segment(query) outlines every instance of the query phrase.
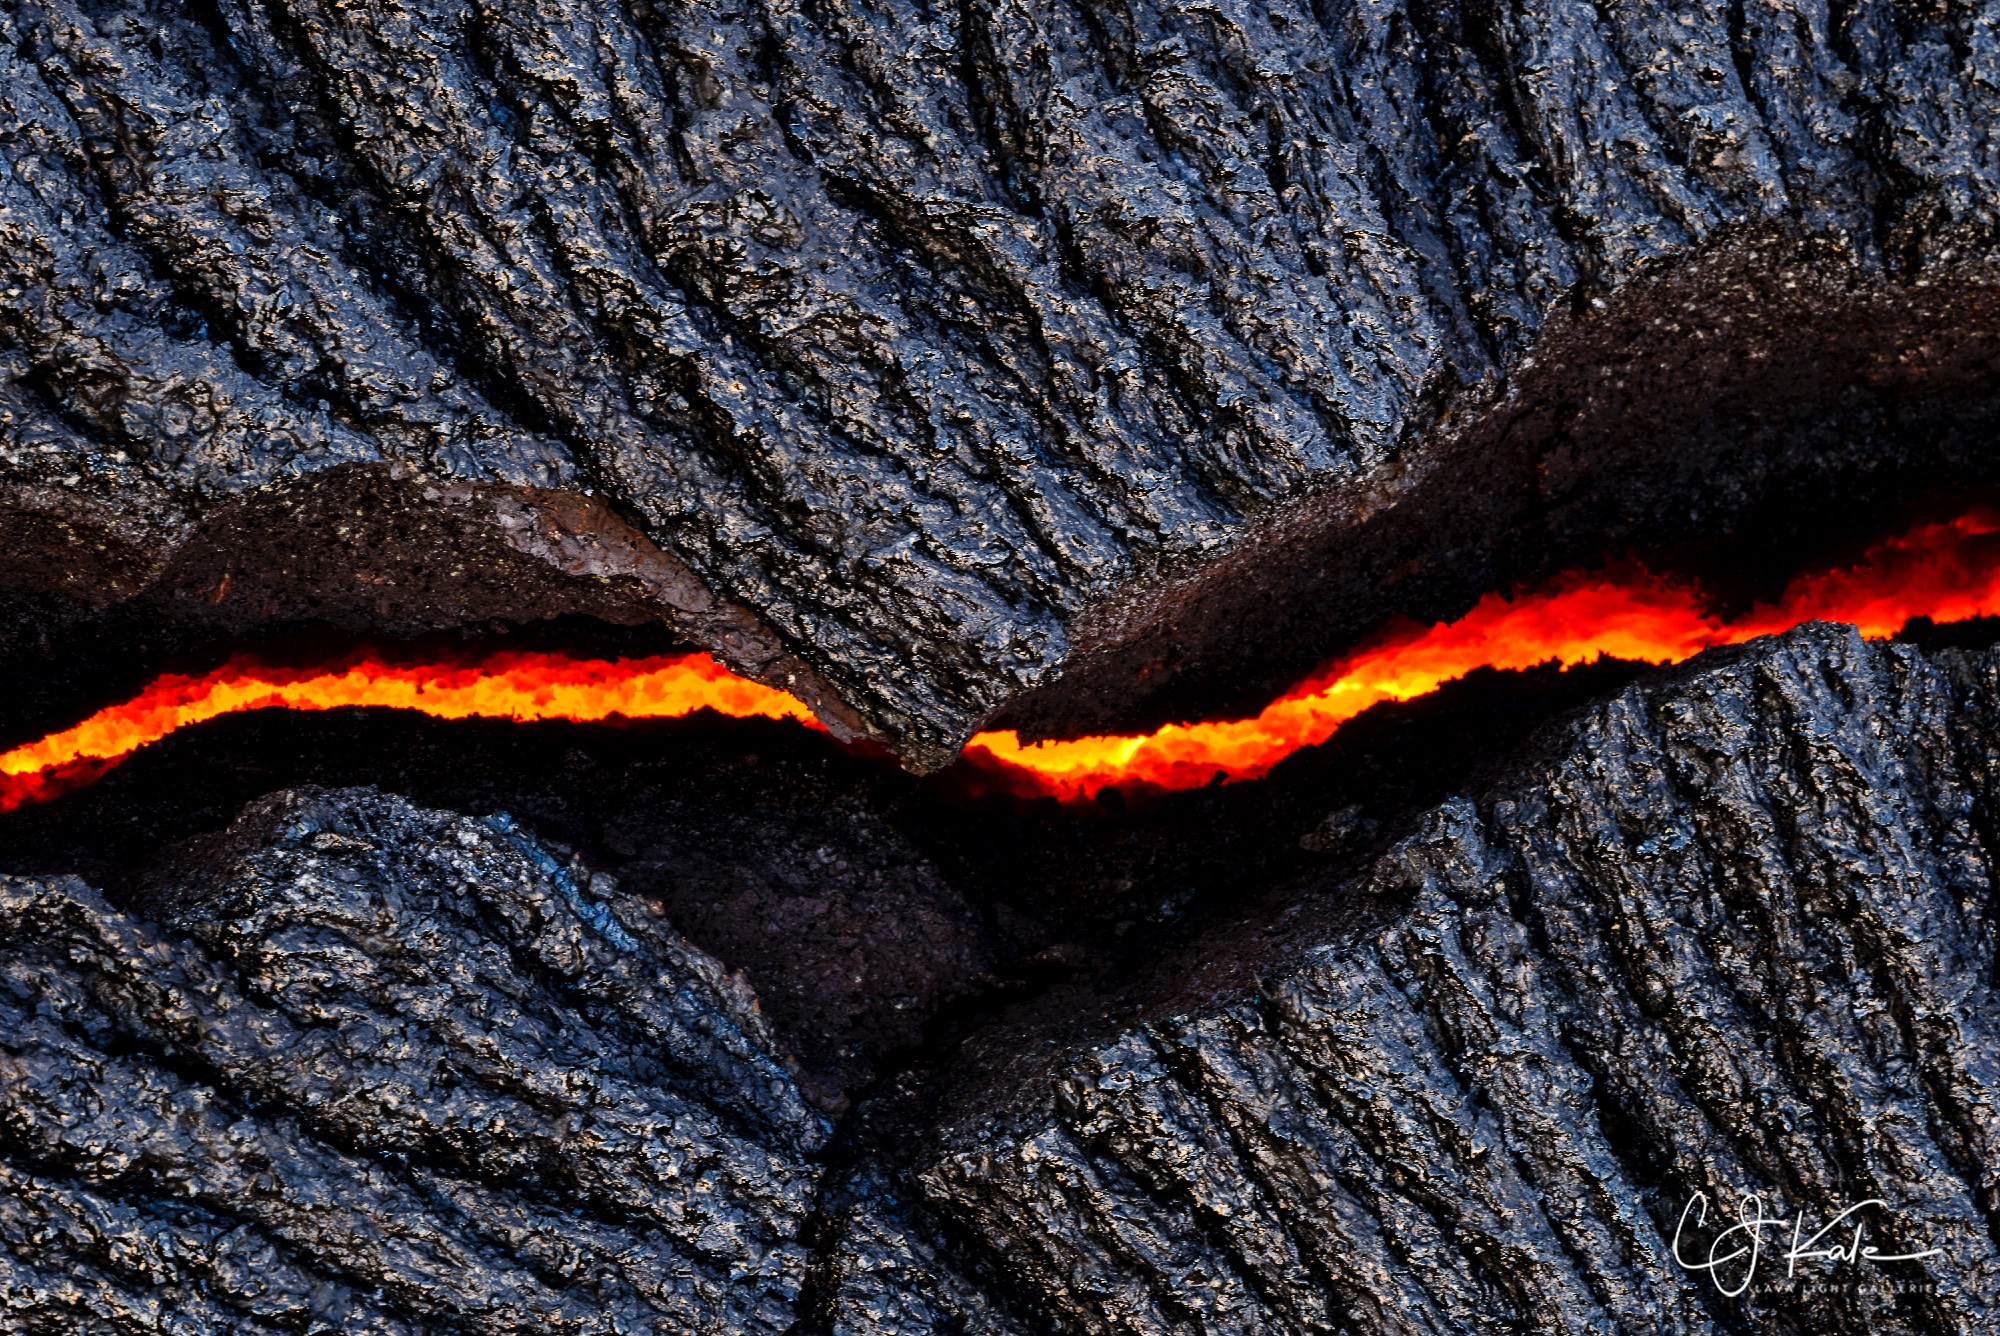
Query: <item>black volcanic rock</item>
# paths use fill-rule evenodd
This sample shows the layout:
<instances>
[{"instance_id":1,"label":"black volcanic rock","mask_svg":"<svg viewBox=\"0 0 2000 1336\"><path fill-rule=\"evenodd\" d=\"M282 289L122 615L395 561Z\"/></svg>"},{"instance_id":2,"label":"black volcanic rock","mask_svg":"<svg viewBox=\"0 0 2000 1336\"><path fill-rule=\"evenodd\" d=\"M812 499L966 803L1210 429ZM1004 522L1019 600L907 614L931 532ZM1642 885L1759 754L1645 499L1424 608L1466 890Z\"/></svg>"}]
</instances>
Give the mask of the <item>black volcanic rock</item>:
<instances>
[{"instance_id":1,"label":"black volcanic rock","mask_svg":"<svg viewBox=\"0 0 2000 1336\"><path fill-rule=\"evenodd\" d=\"M1050 1062L1018 1031L990 1037L960 1059L961 1098L913 1175L948 1234L982 1254L1014 1304L1064 1331L1105 1333L1593 1331L1976 1332L2000 1323L2000 1087L1995 882L2000 836L2000 656L1863 643L1848 629L1813 626L1644 682L1565 727L1489 792L1447 803L1375 865L1360 888L1380 899L1385 924L1346 935L1300 930L1261 980L1155 1008L1156 1019ZM1711 1206L1688 1226L1682 1255L1698 1263L1754 1192L1774 1219L1806 1215L1806 1237L1845 1207L1876 1198L1863 1242L1886 1254L1942 1249L1924 1261L1787 1268L1790 1228L1772 1229L1749 1293L1733 1299L1671 1259L1677 1225L1698 1192ZM1199 993L1200 966L1164 972ZM1730 1289L1744 1276L1740 1261L1717 1276Z\"/></svg>"},{"instance_id":2,"label":"black volcanic rock","mask_svg":"<svg viewBox=\"0 0 2000 1336\"><path fill-rule=\"evenodd\" d=\"M0 1328L37 1332L774 1332L788 1329L809 1267L802 1232L812 1206L825 1127L800 1096L744 986L608 884L556 859L502 818L476 820L421 810L365 790L283 792L252 806L227 834L195 842L153 888L159 923L119 911L75 879L0 879Z\"/></svg>"},{"instance_id":3,"label":"black volcanic rock","mask_svg":"<svg viewBox=\"0 0 2000 1336\"><path fill-rule=\"evenodd\" d=\"M1890 498L1910 480L1989 476L1980 430L1994 388L1995 40L1981 5L1237 5L607 3L591 6L17 0L0 19L0 585L52 622L136 602L151 620L227 629L296 617L395 631L569 612L658 620L929 766L992 716L1052 729L1254 702L1389 610L1442 614L1496 583L1617 544L1723 531L1769 500L1796 513L1837 488Z\"/></svg>"},{"instance_id":4,"label":"black volcanic rock","mask_svg":"<svg viewBox=\"0 0 2000 1336\"><path fill-rule=\"evenodd\" d=\"M742 984L667 928L657 900L683 877L689 906L730 878L877 835L882 860L832 884L920 884L909 850L862 814L832 811L786 838L774 809L675 833L664 810L627 887L551 853L504 818L451 817L364 789L287 791L253 804L227 833L190 838L113 903L73 878L0 880L0 1327L30 1331L773 1331L878 1336L975 1332L1986 1331L2000 1305L1995 877L2000 805L2000 652L1883 645L1819 624L1652 676L1554 728L1354 874L1208 932L1114 997L1081 979L928 1048L860 1096L831 1139ZM1682 1211L1708 1195L1681 1246L1696 1261L1754 1191L1773 1218L1820 1221L1871 1198L1865 1241L1884 1252L1944 1250L1920 1261L1786 1268L1787 1229L1773 1229L1749 1293L1733 1299L1671 1259ZM810 1028L810 966L789 1028Z\"/></svg>"}]
</instances>

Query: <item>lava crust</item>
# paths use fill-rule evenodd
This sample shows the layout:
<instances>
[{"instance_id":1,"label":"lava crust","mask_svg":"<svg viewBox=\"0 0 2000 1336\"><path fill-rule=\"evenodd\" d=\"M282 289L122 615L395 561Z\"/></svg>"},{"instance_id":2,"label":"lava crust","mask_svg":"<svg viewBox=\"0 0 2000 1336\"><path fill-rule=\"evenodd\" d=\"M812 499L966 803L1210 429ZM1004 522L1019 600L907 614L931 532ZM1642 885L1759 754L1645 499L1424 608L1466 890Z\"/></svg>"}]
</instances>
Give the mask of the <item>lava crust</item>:
<instances>
[{"instance_id":1,"label":"lava crust","mask_svg":"<svg viewBox=\"0 0 2000 1336\"><path fill-rule=\"evenodd\" d=\"M789 1329L809 1260L798 1236L811 1209L824 1124L794 1086L745 987L606 882L560 862L507 821L428 812L366 790L282 792L252 806L226 834L199 842L152 887L159 924L121 913L76 879L0 879L0 1002L7 1034L0 1075L0 1220L8 1329L36 1331L690 1331L727 1335Z\"/></svg>"},{"instance_id":2,"label":"lava crust","mask_svg":"<svg viewBox=\"0 0 2000 1336\"><path fill-rule=\"evenodd\" d=\"M2000 1303L1994 1220L1995 865L2000 865L2000 652L1884 645L1820 624L1652 675L1546 729L1508 759L1381 841L1350 805L1317 822L1294 792L1283 817L1306 850L1350 850L1317 875L1279 885L1254 861L1272 846L1219 820L1188 837L1238 841L1237 874L1269 887L1127 972L1006 994L901 1054L829 1133L784 1049L822 1065L840 992L807 968L774 1035L747 987L668 926L730 896L767 918L817 894L828 929L888 905L911 941L954 893L886 823L910 820L878 785L835 811L744 810L724 827L692 802L643 802L622 818L616 879L496 818L455 817L365 789L285 791L253 803L226 831L175 841L111 901L72 877L0 882L0 1005L11 1013L0 1073L0 1255L15 1330L788 1331L890 1336L959 1332L1473 1331L1983 1331ZM1868 1243L1906 1261L1812 1261L1794 1284L1777 1240L1745 1290L1676 1259L1675 1236L1698 1192L1709 1202L1680 1256L1695 1261L1751 1192L1781 1221L1871 1201ZM965 973L982 949L962 906L930 958ZM754 924L711 915L701 931L736 952ZM780 878L861 855L811 888Z\"/></svg>"},{"instance_id":3,"label":"lava crust","mask_svg":"<svg viewBox=\"0 0 2000 1336\"><path fill-rule=\"evenodd\" d=\"M1354 1331L1965 1332L2000 1320L2000 1262L1991 1174L2000 1150L1995 872L2000 865L2000 655L1868 644L1843 627L1813 626L1647 679L1547 734L1491 786L1441 804L1346 890L1376 903L1371 927L1349 897L1302 898L1161 965L1137 1021L1054 1048L1049 1025L995 1028L958 1057L959 1092L905 1180L967 1251L929 1293L950 1292L968 1264L1047 1328L1078 1332ZM1788 1267L1792 1218L1810 1235L1844 1208L1876 1198L1867 1244L1915 1261ZM1709 1247L1755 1193L1775 1220L1761 1268L1694 1269L1745 1240ZM833 1261L840 1283L872 1288L868 1256ZM1687 1227L1678 1262L1676 1236L1698 1192L1710 1213ZM1096 1014L1075 997L1042 1014Z\"/></svg>"},{"instance_id":4,"label":"lava crust","mask_svg":"<svg viewBox=\"0 0 2000 1336\"><path fill-rule=\"evenodd\" d=\"M2000 27L1987 0L1680 3L931 0L5 0L0 3L0 1258L0 1331L160 1336L216 1333L1220 1336L1224 1333L1960 1333L2000 1320ZM1745 1211L1769 1221L1761 1252L1728 1254ZM1840 1251L1785 1248L1838 1219Z\"/></svg>"},{"instance_id":5,"label":"lava crust","mask_svg":"<svg viewBox=\"0 0 2000 1336\"><path fill-rule=\"evenodd\" d=\"M1104 732L1259 703L1395 610L1429 619L1628 539L1645 548L1726 535L1838 495L1879 513L1918 492L1989 480L1996 315L1990 25L1980 6L1543 6L1039 5L605 3L587 9L226 0L209 8L22 0L0 18L0 523L17 652L106 605L146 598L167 619L259 621L303 604L380 629L577 610L664 621L741 672L807 695L831 727L879 736L919 768L942 764L982 724ZM510 570L496 611L485 553Z\"/></svg>"}]
</instances>

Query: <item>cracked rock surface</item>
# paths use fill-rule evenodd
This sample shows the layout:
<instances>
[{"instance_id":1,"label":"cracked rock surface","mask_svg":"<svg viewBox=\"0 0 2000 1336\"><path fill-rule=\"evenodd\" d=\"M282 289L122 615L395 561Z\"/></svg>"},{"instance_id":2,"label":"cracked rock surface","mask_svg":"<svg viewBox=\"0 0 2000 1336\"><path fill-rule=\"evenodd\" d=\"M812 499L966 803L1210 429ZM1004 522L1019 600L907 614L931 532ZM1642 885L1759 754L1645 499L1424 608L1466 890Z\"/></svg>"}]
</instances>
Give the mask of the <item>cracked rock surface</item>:
<instances>
[{"instance_id":1,"label":"cracked rock surface","mask_svg":"<svg viewBox=\"0 0 2000 1336\"><path fill-rule=\"evenodd\" d=\"M1007 1034L964 1056L966 1095L912 1171L919 1193L1042 1323L1091 1333L1599 1331L1961 1332L1990 1330L2000 1317L1995 1178L2000 1149L1994 869L2000 842L2000 656L1863 643L1851 630L1818 625L1645 681L1565 727L1491 791L1445 804L1374 866L1361 888L1385 901L1386 925L1317 942L1307 933L1259 990L1180 1008L1039 1069L1019 1056L1032 1042ZM1760 1267L1739 1299L1671 1259L1682 1211L1706 1194L1681 1246L1689 1261L1726 1256L1746 1192L1775 1220ZM1872 1199L1864 1243L1883 1255L1942 1250L1918 1262L1786 1265L1791 1218L1804 1213L1806 1238L1846 1207ZM1741 1261L1714 1274L1730 1290L1746 1277Z\"/></svg>"},{"instance_id":2,"label":"cracked rock surface","mask_svg":"<svg viewBox=\"0 0 2000 1336\"><path fill-rule=\"evenodd\" d=\"M506 819L448 816L364 789L286 791L253 804L228 832L188 840L113 903L73 878L0 881L0 1327L28 1331L790 1331L832 1334L1604 1331L1949 1333L1988 1330L2000 1305L1994 865L2000 834L2000 651L1923 651L1816 624L1653 675L1548 730L1489 781L1435 809L1349 880L1300 888L1297 915L1216 927L1131 989L1141 1018L1080 1033L1049 1022L1094 1012L1093 983L1066 984L865 1090L835 1129L815 1113L743 984L674 935L652 900L547 850ZM1769 1218L1814 1229L1862 1202L1865 1247L1935 1255L1895 1262L1807 1260L1788 1278L1789 1223L1771 1227L1758 1270L1685 1271L1672 1257L1685 1210L1682 1257L1700 1263L1754 1192Z\"/></svg>"},{"instance_id":3,"label":"cracked rock surface","mask_svg":"<svg viewBox=\"0 0 2000 1336\"><path fill-rule=\"evenodd\" d=\"M920 765L941 763L983 719L1076 727L1263 693L1390 610L1459 601L1588 542L1730 525L1767 488L1915 463L1953 475L1986 468L1933 408L1992 395L1997 31L1983 4L1556 4L1145 3L684 0L297 3L13 0L0 17L0 586L71 610L134 599L187 623L313 617L398 629L572 611L667 620L747 673L799 690L841 730L874 732ZM464 572L467 551L538 591L510 608Z\"/></svg>"},{"instance_id":4,"label":"cracked rock surface","mask_svg":"<svg viewBox=\"0 0 2000 1336\"><path fill-rule=\"evenodd\" d=\"M801 1233L812 1206L825 1124L802 1100L745 986L599 878L555 858L502 817L477 820L419 809L367 790L282 792L253 805L228 833L195 842L151 890L157 921L121 911L78 880L0 878L0 1328L33 1332L776 1332L789 1328L809 1264Z\"/></svg>"}]
</instances>

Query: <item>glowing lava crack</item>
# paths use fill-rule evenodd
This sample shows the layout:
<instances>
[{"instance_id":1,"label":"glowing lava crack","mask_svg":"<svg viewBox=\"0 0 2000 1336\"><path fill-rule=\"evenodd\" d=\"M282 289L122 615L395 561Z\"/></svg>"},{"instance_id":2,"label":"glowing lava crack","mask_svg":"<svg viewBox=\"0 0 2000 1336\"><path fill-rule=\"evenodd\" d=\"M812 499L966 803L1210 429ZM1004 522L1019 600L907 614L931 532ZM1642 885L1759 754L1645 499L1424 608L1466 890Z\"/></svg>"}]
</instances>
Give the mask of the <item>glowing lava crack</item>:
<instances>
[{"instance_id":1,"label":"glowing lava crack","mask_svg":"<svg viewBox=\"0 0 2000 1336\"><path fill-rule=\"evenodd\" d=\"M1849 622L1871 637L1891 636L1917 616L1942 624L2000 612L2000 517L1983 511L1878 543L1853 567L1799 579L1778 602L1726 623L1705 613L1699 589L1654 575L1571 574L1515 599L1490 594L1457 621L1426 627L1405 623L1330 664L1252 718L1165 726L1150 734L1025 744L1012 732L978 733L967 746L967 758L1021 790L1078 800L1119 785L1179 789L1260 776L1288 754L1325 741L1341 724L1379 702L1412 699L1481 667L1514 671L1552 662L1567 667L1605 657L1664 664L1815 620ZM279 707L312 710L367 706L413 709L440 718L592 721L681 717L705 708L727 716L790 719L817 727L807 706L782 691L738 678L703 654L611 661L509 652L471 663L392 664L363 656L326 668L287 671L239 659L203 676L162 676L131 701L102 710L74 727L0 755L0 812L90 783L124 756L183 727L240 711Z\"/></svg>"}]
</instances>

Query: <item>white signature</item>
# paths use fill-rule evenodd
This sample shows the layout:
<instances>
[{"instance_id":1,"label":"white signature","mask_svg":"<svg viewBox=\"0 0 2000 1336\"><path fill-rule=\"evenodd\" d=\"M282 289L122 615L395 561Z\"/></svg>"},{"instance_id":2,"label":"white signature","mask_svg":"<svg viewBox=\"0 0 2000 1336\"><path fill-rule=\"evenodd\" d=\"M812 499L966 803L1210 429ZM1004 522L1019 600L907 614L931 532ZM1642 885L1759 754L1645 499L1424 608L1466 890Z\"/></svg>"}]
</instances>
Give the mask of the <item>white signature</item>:
<instances>
[{"instance_id":1,"label":"white signature","mask_svg":"<svg viewBox=\"0 0 2000 1336\"><path fill-rule=\"evenodd\" d=\"M1870 1199L1848 1206L1810 1235L1805 1234L1806 1218L1803 1211L1794 1219L1767 1215L1760 1194L1744 1193L1739 1222L1714 1236L1705 1259L1690 1260L1682 1253L1682 1236L1692 1214L1698 1227L1707 1223L1709 1197L1698 1191L1683 1211L1672 1242L1673 1258L1685 1271L1706 1273L1721 1294L1728 1297L1740 1296L1750 1288L1766 1246L1766 1231L1791 1227L1791 1247L1775 1254L1786 1262L1786 1277L1796 1277L1801 1262L1822 1262L1832 1265L1858 1262L1881 1263L1922 1260L1944 1254L1942 1247L1903 1253L1884 1253L1862 1242L1867 1225L1855 1217L1872 1208L1888 1208L1885 1199ZM1830 1243L1823 1242L1838 1229L1843 1232ZM1851 1240L1843 1228L1851 1223Z\"/></svg>"}]
</instances>

